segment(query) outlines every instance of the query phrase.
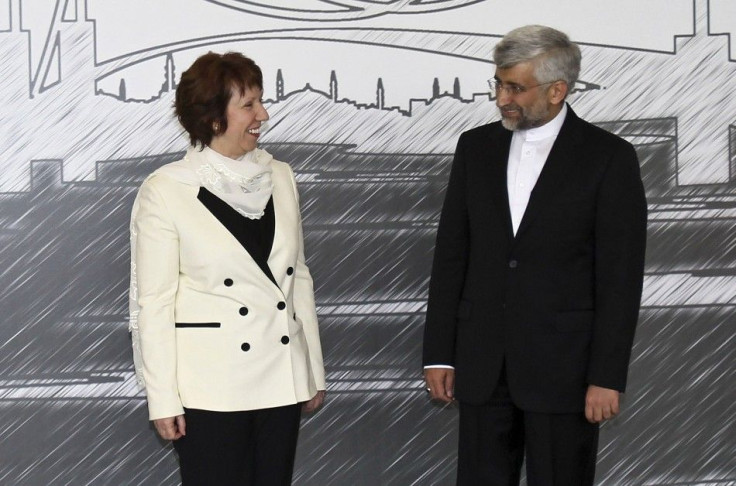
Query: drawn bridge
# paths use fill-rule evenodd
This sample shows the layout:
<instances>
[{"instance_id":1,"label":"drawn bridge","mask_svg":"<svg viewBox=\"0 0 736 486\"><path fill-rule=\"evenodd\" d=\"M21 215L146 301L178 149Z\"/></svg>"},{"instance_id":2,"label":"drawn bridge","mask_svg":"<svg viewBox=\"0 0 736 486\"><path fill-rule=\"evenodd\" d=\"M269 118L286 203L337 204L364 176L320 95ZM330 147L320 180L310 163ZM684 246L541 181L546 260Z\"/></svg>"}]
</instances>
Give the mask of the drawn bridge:
<instances>
[{"instance_id":1,"label":"drawn bridge","mask_svg":"<svg viewBox=\"0 0 736 486\"><path fill-rule=\"evenodd\" d=\"M138 51L97 63L95 79L99 80L142 62L178 52L214 45L252 41L275 40L298 40L332 42L344 44L360 44L401 49L443 55L491 64L492 47L500 37L491 35L428 31L416 31L399 29L351 28L304 28L302 29L284 29L216 35L175 42Z\"/></svg>"}]
</instances>

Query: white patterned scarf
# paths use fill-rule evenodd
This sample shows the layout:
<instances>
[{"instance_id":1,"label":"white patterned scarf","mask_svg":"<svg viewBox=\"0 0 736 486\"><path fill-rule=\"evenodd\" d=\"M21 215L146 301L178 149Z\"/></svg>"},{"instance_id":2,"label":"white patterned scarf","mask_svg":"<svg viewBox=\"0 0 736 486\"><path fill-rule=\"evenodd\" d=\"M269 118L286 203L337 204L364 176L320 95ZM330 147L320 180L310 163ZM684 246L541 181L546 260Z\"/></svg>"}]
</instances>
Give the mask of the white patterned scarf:
<instances>
[{"instance_id":1,"label":"white patterned scarf","mask_svg":"<svg viewBox=\"0 0 736 486\"><path fill-rule=\"evenodd\" d=\"M265 208L272 195L273 184L271 176L272 172L271 162L273 158L266 152L258 149L248 152L239 159L231 159L222 155L208 147L204 147L201 151L197 148L190 148L181 164L195 173L200 184L241 214L250 219L259 219L263 216Z\"/></svg>"}]
</instances>

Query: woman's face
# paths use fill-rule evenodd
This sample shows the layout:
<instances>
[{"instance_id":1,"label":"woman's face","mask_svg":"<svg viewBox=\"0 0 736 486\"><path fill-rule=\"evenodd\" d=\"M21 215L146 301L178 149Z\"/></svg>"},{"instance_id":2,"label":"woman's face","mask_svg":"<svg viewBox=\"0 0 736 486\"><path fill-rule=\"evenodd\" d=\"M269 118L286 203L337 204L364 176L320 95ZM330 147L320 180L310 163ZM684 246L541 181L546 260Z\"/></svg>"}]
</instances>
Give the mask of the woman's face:
<instances>
[{"instance_id":1,"label":"woman's face","mask_svg":"<svg viewBox=\"0 0 736 486\"><path fill-rule=\"evenodd\" d=\"M255 87L246 89L242 96L237 88L232 90L232 95L226 110L227 124L227 130L223 133L214 136L210 144L210 148L225 156L232 158L237 158L256 148L262 122L268 120L269 116L262 103L262 89Z\"/></svg>"}]
</instances>

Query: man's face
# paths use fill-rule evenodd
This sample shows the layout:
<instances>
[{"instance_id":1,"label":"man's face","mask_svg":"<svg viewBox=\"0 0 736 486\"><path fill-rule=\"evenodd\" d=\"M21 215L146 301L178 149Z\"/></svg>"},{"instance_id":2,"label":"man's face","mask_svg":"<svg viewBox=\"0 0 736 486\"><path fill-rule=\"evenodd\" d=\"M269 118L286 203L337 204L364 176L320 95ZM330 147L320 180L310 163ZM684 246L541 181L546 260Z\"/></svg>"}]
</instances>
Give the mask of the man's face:
<instances>
[{"instance_id":1,"label":"man's face","mask_svg":"<svg viewBox=\"0 0 736 486\"><path fill-rule=\"evenodd\" d=\"M497 84L503 87L496 90L496 103L500 110L503 126L510 130L522 130L542 126L554 118L561 108L561 105L552 104L552 97L549 92L553 83L546 83L541 86L534 75L534 65L528 61L505 69L497 68L494 78Z\"/></svg>"}]
</instances>

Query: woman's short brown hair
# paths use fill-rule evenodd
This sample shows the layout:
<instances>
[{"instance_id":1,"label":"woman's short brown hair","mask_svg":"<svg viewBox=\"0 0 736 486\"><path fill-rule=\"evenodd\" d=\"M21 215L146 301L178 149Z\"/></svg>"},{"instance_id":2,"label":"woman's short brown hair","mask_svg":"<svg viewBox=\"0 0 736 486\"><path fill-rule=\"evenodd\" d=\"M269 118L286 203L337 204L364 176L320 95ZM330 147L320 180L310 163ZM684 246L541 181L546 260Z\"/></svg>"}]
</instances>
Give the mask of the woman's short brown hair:
<instances>
[{"instance_id":1,"label":"woman's short brown hair","mask_svg":"<svg viewBox=\"0 0 736 486\"><path fill-rule=\"evenodd\" d=\"M234 89L238 89L242 96L247 89L257 88L263 90L263 78L261 69L249 58L237 52L228 52L224 54L210 52L197 58L190 68L183 72L176 90L174 107L177 118L189 136L191 145L209 145L214 136L224 132L227 128L226 110Z\"/></svg>"}]
</instances>

